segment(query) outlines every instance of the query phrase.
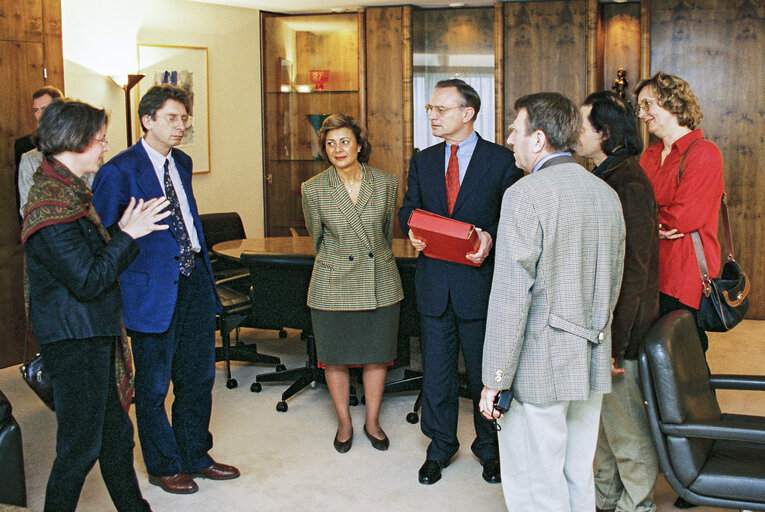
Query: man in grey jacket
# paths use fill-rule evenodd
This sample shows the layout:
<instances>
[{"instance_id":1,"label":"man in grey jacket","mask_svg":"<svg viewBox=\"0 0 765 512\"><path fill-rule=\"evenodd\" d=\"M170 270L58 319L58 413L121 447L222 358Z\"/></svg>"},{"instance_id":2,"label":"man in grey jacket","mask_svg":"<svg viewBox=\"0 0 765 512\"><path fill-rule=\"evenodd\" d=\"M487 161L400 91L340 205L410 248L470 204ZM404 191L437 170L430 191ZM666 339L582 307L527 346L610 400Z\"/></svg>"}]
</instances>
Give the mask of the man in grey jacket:
<instances>
[{"instance_id":1,"label":"man in grey jacket","mask_svg":"<svg viewBox=\"0 0 765 512\"><path fill-rule=\"evenodd\" d=\"M592 464L597 440L602 396L611 390L611 322L621 283L625 244L625 228L620 202L614 190L574 161L570 151L576 146L582 122L577 107L567 98L557 93L537 93L520 98L515 102L516 117L507 143L513 146L517 166L531 173L505 192L496 242L496 261L489 306L483 357L483 390L479 409L488 419L498 418L502 486L509 511L559 512L595 510ZM497 392L509 388L516 399L503 417L492 405Z\"/></svg>"}]
</instances>

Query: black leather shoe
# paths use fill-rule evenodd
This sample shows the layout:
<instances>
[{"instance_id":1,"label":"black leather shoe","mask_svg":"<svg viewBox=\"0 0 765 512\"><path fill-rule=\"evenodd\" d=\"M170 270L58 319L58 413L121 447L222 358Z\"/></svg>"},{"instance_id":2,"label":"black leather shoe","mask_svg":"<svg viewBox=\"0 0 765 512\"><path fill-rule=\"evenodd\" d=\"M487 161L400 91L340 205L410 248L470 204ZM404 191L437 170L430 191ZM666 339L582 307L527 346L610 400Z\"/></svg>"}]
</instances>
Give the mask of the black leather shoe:
<instances>
[{"instance_id":1,"label":"black leather shoe","mask_svg":"<svg viewBox=\"0 0 765 512\"><path fill-rule=\"evenodd\" d=\"M340 453L346 453L351 449L353 440L353 430L351 430L350 436L347 441L340 442L337 437L339 432L336 435L333 442L334 448Z\"/></svg>"},{"instance_id":2,"label":"black leather shoe","mask_svg":"<svg viewBox=\"0 0 765 512\"><path fill-rule=\"evenodd\" d=\"M482 461L483 468L482 475L483 478L486 482L494 484L501 483L501 475L499 459L497 458L490 458Z\"/></svg>"},{"instance_id":3,"label":"black leather shoe","mask_svg":"<svg viewBox=\"0 0 765 512\"><path fill-rule=\"evenodd\" d=\"M441 475L442 469L448 466L448 462L445 464L435 460L427 459L419 470L418 477L420 483L426 485L434 484L441 479Z\"/></svg>"},{"instance_id":4,"label":"black leather shoe","mask_svg":"<svg viewBox=\"0 0 765 512\"><path fill-rule=\"evenodd\" d=\"M364 428L364 432L366 436L369 440L374 448L381 451L386 451L389 447L389 440L386 434L380 429L383 435L383 439L379 439L374 437L369 433L365 423Z\"/></svg>"},{"instance_id":5,"label":"black leather shoe","mask_svg":"<svg viewBox=\"0 0 765 512\"><path fill-rule=\"evenodd\" d=\"M689 502L683 498L682 497L678 497L674 503L673 505L675 508L683 510L698 507L696 506L699 506Z\"/></svg>"}]
</instances>

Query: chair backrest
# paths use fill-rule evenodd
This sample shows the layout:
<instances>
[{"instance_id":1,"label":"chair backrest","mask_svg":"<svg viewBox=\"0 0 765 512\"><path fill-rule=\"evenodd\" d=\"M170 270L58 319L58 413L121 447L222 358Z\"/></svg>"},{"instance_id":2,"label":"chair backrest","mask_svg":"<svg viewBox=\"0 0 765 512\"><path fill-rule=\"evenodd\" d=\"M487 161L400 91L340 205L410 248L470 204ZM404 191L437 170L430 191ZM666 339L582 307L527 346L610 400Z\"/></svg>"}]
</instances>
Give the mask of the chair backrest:
<instances>
[{"instance_id":1,"label":"chair backrest","mask_svg":"<svg viewBox=\"0 0 765 512\"><path fill-rule=\"evenodd\" d=\"M239 214L235 212L228 212L224 213L201 214L200 218L202 229L205 239L207 250L211 251L213 245L223 241L242 239L246 238L244 227Z\"/></svg>"},{"instance_id":2,"label":"chair backrest","mask_svg":"<svg viewBox=\"0 0 765 512\"><path fill-rule=\"evenodd\" d=\"M661 431L662 424L679 424L721 419L721 411L709 381L709 372L692 315L686 311L674 311L659 319L647 335L640 361L643 392L647 405L648 416L663 472L673 472L683 487L687 487L698 475L707 457L713 441L707 439L666 436ZM664 467L667 461L671 467Z\"/></svg>"},{"instance_id":3,"label":"chair backrest","mask_svg":"<svg viewBox=\"0 0 765 512\"><path fill-rule=\"evenodd\" d=\"M310 310L307 305L307 296L314 260L313 255L283 255L261 254L244 251L239 262L250 270L250 294L252 305L253 326L265 329L279 329L286 327L312 331Z\"/></svg>"}]
</instances>

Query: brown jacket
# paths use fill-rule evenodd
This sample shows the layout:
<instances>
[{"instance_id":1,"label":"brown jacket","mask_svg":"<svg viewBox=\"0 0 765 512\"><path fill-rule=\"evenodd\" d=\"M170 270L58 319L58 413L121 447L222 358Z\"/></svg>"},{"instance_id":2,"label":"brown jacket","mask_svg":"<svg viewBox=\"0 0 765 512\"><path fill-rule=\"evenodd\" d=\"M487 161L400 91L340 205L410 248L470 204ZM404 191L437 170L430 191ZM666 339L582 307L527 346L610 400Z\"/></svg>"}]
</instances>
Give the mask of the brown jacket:
<instances>
[{"instance_id":1,"label":"brown jacket","mask_svg":"<svg viewBox=\"0 0 765 512\"><path fill-rule=\"evenodd\" d=\"M612 357L618 359L636 359L642 342L646 334L658 317L659 309L658 264L658 210L652 186L645 173L634 156L626 155L615 156L601 176L617 193L621 202L625 221L626 233L626 244L624 268L622 284L612 323Z\"/></svg>"}]
</instances>

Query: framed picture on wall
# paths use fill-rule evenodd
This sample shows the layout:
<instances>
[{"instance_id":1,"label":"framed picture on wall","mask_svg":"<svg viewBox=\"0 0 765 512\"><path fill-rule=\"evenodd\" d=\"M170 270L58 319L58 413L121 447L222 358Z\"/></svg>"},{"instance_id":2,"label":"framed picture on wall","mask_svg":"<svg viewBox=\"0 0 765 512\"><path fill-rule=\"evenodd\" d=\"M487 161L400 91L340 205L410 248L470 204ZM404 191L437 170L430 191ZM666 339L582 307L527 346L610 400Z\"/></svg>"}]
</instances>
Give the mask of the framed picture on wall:
<instances>
[{"instance_id":1,"label":"framed picture on wall","mask_svg":"<svg viewBox=\"0 0 765 512\"><path fill-rule=\"evenodd\" d=\"M139 83L139 99L153 85L167 83L181 87L188 93L190 100L189 121L179 148L192 157L194 165L194 174L210 173L209 111L208 90L208 66L207 47L197 47L156 45L144 45L138 44L138 61L140 72L147 76ZM138 100L135 108L139 137L142 132L137 111Z\"/></svg>"}]
</instances>

